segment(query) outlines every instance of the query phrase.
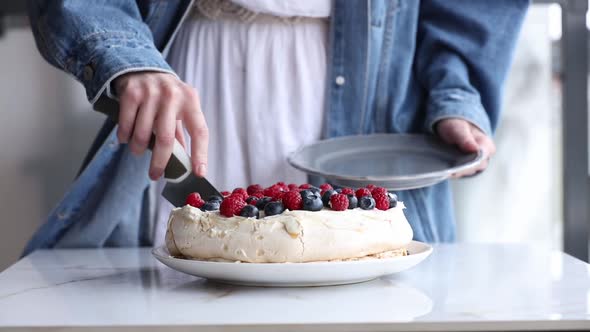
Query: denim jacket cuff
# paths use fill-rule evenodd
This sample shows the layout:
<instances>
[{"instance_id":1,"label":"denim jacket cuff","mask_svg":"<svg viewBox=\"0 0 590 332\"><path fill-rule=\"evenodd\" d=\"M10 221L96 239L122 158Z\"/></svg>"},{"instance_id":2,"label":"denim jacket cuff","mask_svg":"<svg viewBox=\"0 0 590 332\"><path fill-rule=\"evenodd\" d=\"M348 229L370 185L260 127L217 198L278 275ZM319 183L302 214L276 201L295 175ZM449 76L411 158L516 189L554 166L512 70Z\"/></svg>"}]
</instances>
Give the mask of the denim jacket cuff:
<instances>
[{"instance_id":1,"label":"denim jacket cuff","mask_svg":"<svg viewBox=\"0 0 590 332\"><path fill-rule=\"evenodd\" d=\"M489 117L486 112L481 103L479 96L459 89L453 89L432 93L427 107L427 114L425 122L427 132L436 134L435 129L436 123L441 120L448 118L461 118L473 124L490 137L492 137L492 130Z\"/></svg>"},{"instance_id":2,"label":"denim jacket cuff","mask_svg":"<svg viewBox=\"0 0 590 332\"><path fill-rule=\"evenodd\" d=\"M156 67L134 67L132 68L128 68L114 74L110 77L100 89L96 97L89 101L93 104L98 100L104 91L109 98L118 100L118 96L114 90L112 84L115 79L122 75L133 72L150 71L155 72L168 73L173 75L178 78L179 78L174 71Z\"/></svg>"},{"instance_id":3,"label":"denim jacket cuff","mask_svg":"<svg viewBox=\"0 0 590 332\"><path fill-rule=\"evenodd\" d=\"M152 45L135 45L129 46L118 44L111 47L104 45L95 48L96 52L90 58L85 65L80 66L79 70L75 71L77 77L85 86L88 99L93 105L104 92L112 98L113 94L110 87L113 80L124 73L142 71L153 71L166 72L176 75L159 51Z\"/></svg>"}]
</instances>

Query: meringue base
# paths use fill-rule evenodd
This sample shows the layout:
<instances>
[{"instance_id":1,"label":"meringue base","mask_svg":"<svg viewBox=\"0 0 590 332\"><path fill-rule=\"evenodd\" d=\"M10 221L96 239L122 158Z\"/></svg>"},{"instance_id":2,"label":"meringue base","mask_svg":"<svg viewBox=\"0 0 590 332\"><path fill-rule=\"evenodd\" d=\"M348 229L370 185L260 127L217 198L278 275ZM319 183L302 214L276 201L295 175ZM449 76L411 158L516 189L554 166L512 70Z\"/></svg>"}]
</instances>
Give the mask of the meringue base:
<instances>
[{"instance_id":1,"label":"meringue base","mask_svg":"<svg viewBox=\"0 0 590 332\"><path fill-rule=\"evenodd\" d=\"M220 215L218 211L202 211L189 205L174 209L169 218L166 236L166 245L171 255L202 260L261 263L272 263L358 260L387 258L406 254L404 247L411 242L413 235L412 230L403 213L403 203L399 202L397 207L385 211L354 209L343 211L324 210L315 212L300 210L286 211L281 214L258 219L237 216L229 218Z\"/></svg>"}]
</instances>

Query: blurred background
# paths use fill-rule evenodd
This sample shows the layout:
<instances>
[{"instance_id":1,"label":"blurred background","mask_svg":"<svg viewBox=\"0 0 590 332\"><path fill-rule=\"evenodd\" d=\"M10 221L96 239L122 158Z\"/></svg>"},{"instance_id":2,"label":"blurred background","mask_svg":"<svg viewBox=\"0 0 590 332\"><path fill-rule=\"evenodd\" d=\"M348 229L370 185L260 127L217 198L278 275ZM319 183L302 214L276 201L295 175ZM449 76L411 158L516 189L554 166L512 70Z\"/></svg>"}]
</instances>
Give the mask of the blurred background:
<instances>
[{"instance_id":1,"label":"blurred background","mask_svg":"<svg viewBox=\"0 0 590 332\"><path fill-rule=\"evenodd\" d=\"M588 133L588 27L590 23L587 0L566 1L534 1L527 15L510 75L506 83L503 116L495 138L498 150L487 171L474 179L453 181L458 222L458 241L479 242L526 242L542 248L561 249L587 261L589 228ZM104 118L91 110L83 89L73 78L47 64L38 53L20 2L2 1L0 5L0 221L0 271L17 260L26 241L65 192L75 176L85 153Z\"/></svg>"}]
</instances>

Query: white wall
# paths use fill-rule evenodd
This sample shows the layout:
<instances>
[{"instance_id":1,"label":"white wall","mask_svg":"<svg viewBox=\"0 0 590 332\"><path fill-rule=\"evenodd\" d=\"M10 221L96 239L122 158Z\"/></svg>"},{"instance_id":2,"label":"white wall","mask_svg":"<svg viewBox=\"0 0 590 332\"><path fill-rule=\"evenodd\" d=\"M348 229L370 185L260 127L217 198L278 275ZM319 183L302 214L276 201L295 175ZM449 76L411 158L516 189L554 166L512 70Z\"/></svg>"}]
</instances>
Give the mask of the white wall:
<instances>
[{"instance_id":1,"label":"white wall","mask_svg":"<svg viewBox=\"0 0 590 332\"><path fill-rule=\"evenodd\" d=\"M26 241L59 199L75 175L86 150L102 121L103 117L91 111L81 85L64 73L53 68L43 60L36 49L29 29L8 30L0 40L0 227L0 271L17 259Z\"/></svg>"}]
</instances>

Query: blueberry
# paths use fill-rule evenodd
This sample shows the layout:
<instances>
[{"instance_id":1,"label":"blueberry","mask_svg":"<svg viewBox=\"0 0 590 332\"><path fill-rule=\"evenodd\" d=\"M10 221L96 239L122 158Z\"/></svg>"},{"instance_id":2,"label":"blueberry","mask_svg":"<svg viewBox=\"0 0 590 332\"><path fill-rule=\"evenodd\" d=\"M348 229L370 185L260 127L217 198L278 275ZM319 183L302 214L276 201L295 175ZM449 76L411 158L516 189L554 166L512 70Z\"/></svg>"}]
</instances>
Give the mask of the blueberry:
<instances>
[{"instance_id":1,"label":"blueberry","mask_svg":"<svg viewBox=\"0 0 590 332\"><path fill-rule=\"evenodd\" d=\"M258 201L259 199L259 198L254 196L250 196L246 199L246 203L249 204L253 201Z\"/></svg>"},{"instance_id":2,"label":"blueberry","mask_svg":"<svg viewBox=\"0 0 590 332\"><path fill-rule=\"evenodd\" d=\"M203 206L201 208L202 211L212 211L219 210L220 205L220 201L213 200L211 201L205 202Z\"/></svg>"},{"instance_id":3,"label":"blueberry","mask_svg":"<svg viewBox=\"0 0 590 332\"><path fill-rule=\"evenodd\" d=\"M270 197L263 197L257 201L256 206L259 210L264 210L265 206L270 202L272 201L272 198Z\"/></svg>"},{"instance_id":4,"label":"blueberry","mask_svg":"<svg viewBox=\"0 0 590 332\"><path fill-rule=\"evenodd\" d=\"M269 216L281 214L285 209L282 203L277 201L270 201L264 208L265 216Z\"/></svg>"},{"instance_id":5,"label":"blueberry","mask_svg":"<svg viewBox=\"0 0 590 332\"><path fill-rule=\"evenodd\" d=\"M318 211L322 209L323 207L323 202L321 197L320 196L319 192L311 191L308 193L304 193L303 191L301 192L303 208L304 210L313 211Z\"/></svg>"},{"instance_id":6,"label":"blueberry","mask_svg":"<svg viewBox=\"0 0 590 332\"><path fill-rule=\"evenodd\" d=\"M312 197L316 195L316 193L312 190L310 189L300 190L300 194L302 198L308 197Z\"/></svg>"},{"instance_id":7,"label":"blueberry","mask_svg":"<svg viewBox=\"0 0 590 332\"><path fill-rule=\"evenodd\" d=\"M359 207L364 210L369 210L374 209L376 204L374 199L370 196L364 196L362 197L361 197L358 203L359 203Z\"/></svg>"},{"instance_id":8,"label":"blueberry","mask_svg":"<svg viewBox=\"0 0 590 332\"><path fill-rule=\"evenodd\" d=\"M389 206L389 208L393 208L397 206L398 200L398 198L396 194L391 192L388 192Z\"/></svg>"},{"instance_id":9,"label":"blueberry","mask_svg":"<svg viewBox=\"0 0 590 332\"><path fill-rule=\"evenodd\" d=\"M348 209L353 209L358 207L358 200L355 195L349 194L348 197L349 204Z\"/></svg>"},{"instance_id":10,"label":"blueberry","mask_svg":"<svg viewBox=\"0 0 590 332\"><path fill-rule=\"evenodd\" d=\"M321 189L317 187L313 186L312 186L308 189L306 190L310 190L319 194L321 193Z\"/></svg>"},{"instance_id":11,"label":"blueberry","mask_svg":"<svg viewBox=\"0 0 590 332\"><path fill-rule=\"evenodd\" d=\"M221 202L224 199L221 196L217 195L212 195L210 196L209 196L207 200L208 202L215 201Z\"/></svg>"},{"instance_id":12,"label":"blueberry","mask_svg":"<svg viewBox=\"0 0 590 332\"><path fill-rule=\"evenodd\" d=\"M252 205L248 204L249 205L244 206L240 212L240 216L250 218L259 218L259 212L258 208Z\"/></svg>"},{"instance_id":13,"label":"blueberry","mask_svg":"<svg viewBox=\"0 0 590 332\"><path fill-rule=\"evenodd\" d=\"M322 197L323 204L325 207L329 207L330 197L338 192L334 190L328 190L326 191L325 191Z\"/></svg>"},{"instance_id":14,"label":"blueberry","mask_svg":"<svg viewBox=\"0 0 590 332\"><path fill-rule=\"evenodd\" d=\"M341 193L342 192L342 188L338 188L334 190L338 193Z\"/></svg>"}]
</instances>

